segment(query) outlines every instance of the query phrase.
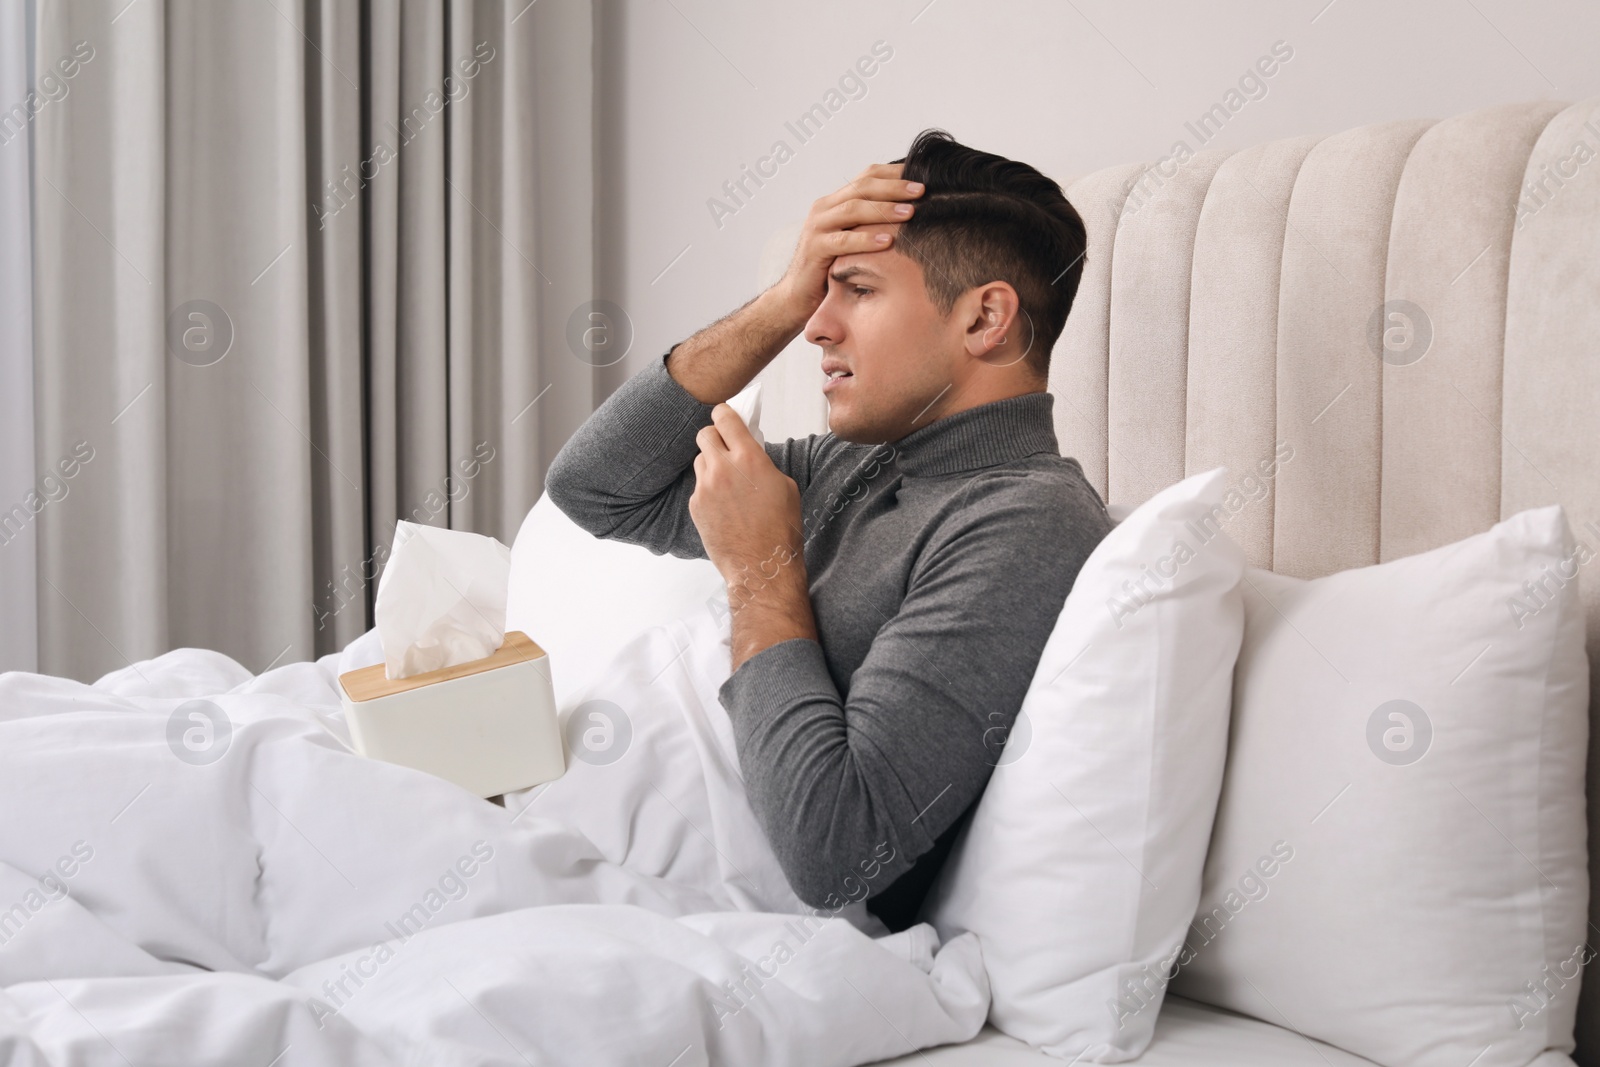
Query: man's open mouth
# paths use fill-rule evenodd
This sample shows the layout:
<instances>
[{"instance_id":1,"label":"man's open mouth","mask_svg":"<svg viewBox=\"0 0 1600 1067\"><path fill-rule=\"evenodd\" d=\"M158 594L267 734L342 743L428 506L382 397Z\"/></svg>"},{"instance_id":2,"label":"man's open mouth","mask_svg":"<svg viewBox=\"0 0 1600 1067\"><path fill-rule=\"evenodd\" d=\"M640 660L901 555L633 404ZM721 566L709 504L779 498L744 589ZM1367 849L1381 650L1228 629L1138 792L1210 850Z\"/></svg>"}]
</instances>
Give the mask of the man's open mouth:
<instances>
[{"instance_id":1,"label":"man's open mouth","mask_svg":"<svg viewBox=\"0 0 1600 1067\"><path fill-rule=\"evenodd\" d=\"M825 377L823 388L825 394L838 387L840 383L852 377L852 373L844 363L835 357L830 356L822 360L821 369Z\"/></svg>"}]
</instances>

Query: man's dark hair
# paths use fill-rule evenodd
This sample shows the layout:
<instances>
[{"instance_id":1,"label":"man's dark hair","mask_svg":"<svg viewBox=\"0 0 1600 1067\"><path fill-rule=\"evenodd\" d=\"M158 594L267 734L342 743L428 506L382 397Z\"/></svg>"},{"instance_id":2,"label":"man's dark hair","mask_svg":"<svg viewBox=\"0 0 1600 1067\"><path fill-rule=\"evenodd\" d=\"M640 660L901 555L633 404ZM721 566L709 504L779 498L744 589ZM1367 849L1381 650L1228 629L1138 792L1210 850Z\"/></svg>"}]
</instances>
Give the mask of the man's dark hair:
<instances>
[{"instance_id":1,"label":"man's dark hair","mask_svg":"<svg viewBox=\"0 0 1600 1067\"><path fill-rule=\"evenodd\" d=\"M1082 220L1057 183L1029 165L962 145L943 129L926 129L916 137L903 163L902 179L925 184L911 219L903 224L894 246L922 267L929 298L946 314L967 290L995 281L1007 281L1016 291L1025 319L1008 334L1014 343L1029 347L1025 362L1042 378L1047 377L1051 351L1063 328L1081 279L1086 249L1086 231Z\"/></svg>"}]
</instances>

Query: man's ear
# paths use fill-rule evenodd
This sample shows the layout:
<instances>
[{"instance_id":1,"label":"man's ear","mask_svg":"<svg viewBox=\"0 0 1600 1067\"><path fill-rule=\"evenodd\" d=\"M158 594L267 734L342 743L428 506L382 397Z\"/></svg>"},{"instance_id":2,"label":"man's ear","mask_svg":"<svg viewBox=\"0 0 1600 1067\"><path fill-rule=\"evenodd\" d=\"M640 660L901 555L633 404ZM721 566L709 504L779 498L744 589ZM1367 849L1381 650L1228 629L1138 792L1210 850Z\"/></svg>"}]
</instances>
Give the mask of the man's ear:
<instances>
[{"instance_id":1,"label":"man's ear","mask_svg":"<svg viewBox=\"0 0 1600 1067\"><path fill-rule=\"evenodd\" d=\"M1008 282L996 281L975 288L962 296L966 311L965 347L968 354L994 367L1009 366L1024 359L1032 341L1032 330L1014 289Z\"/></svg>"}]
</instances>

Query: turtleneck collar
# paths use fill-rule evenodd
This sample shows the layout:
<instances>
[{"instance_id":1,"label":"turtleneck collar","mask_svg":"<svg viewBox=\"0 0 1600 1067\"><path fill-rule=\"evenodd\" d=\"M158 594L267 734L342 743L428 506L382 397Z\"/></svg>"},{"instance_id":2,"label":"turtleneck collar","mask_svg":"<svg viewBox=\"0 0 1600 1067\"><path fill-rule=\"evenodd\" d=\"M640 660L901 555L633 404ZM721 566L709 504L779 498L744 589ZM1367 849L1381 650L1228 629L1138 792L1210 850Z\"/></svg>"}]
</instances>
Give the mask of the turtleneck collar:
<instances>
[{"instance_id":1,"label":"turtleneck collar","mask_svg":"<svg viewBox=\"0 0 1600 1067\"><path fill-rule=\"evenodd\" d=\"M935 477L1012 462L1039 453L1060 454L1053 426L1053 396L1046 391L1011 397L970 408L939 419L893 443L900 472L909 477Z\"/></svg>"}]
</instances>

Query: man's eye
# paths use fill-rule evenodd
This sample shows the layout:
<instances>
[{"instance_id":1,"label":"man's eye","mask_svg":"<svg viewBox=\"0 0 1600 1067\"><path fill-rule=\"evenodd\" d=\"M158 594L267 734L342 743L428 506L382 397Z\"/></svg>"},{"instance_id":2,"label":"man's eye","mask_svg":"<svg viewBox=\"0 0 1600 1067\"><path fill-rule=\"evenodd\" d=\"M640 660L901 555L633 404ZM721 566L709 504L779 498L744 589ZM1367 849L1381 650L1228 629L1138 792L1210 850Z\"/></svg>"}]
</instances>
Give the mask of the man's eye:
<instances>
[{"instance_id":1,"label":"man's eye","mask_svg":"<svg viewBox=\"0 0 1600 1067\"><path fill-rule=\"evenodd\" d=\"M851 288L854 295L862 295L870 293L873 290L860 286L855 286Z\"/></svg>"}]
</instances>

